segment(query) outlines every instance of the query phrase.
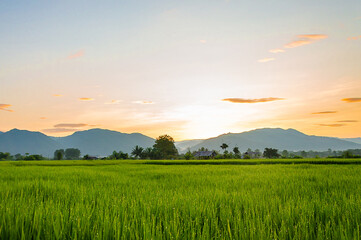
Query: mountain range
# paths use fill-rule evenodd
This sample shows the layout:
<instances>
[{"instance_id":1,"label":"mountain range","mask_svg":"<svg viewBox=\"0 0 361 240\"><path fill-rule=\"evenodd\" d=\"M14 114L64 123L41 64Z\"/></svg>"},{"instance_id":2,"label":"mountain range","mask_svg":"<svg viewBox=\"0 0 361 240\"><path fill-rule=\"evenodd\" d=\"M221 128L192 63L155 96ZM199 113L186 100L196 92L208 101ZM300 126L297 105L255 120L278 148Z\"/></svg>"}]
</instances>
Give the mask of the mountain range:
<instances>
[{"instance_id":1,"label":"mountain range","mask_svg":"<svg viewBox=\"0 0 361 240\"><path fill-rule=\"evenodd\" d=\"M52 157L55 149L76 148L80 149L82 155L88 154L98 156L105 156L109 155L115 150L130 153L134 146L138 145L144 148L153 146L155 139L139 133L124 133L103 129L93 129L75 132L71 135L64 137L51 137L39 132L34 132L23 130L14 129L4 133L0 133L0 152L9 152L14 155L18 153L23 154L27 153L32 154L40 154L47 157ZM180 141L175 144L181 154L189 150L193 151L203 147L210 149L219 150L222 143L226 143L231 151L236 145L242 153L249 148L262 150L267 147L276 148L280 150L286 149L291 151L306 150L325 151L329 149L336 150L357 149L361 149L361 138L345 139L307 135L296 130L292 129L268 128L264 128L240 133L230 133L207 139L200 139Z\"/></svg>"}]
</instances>

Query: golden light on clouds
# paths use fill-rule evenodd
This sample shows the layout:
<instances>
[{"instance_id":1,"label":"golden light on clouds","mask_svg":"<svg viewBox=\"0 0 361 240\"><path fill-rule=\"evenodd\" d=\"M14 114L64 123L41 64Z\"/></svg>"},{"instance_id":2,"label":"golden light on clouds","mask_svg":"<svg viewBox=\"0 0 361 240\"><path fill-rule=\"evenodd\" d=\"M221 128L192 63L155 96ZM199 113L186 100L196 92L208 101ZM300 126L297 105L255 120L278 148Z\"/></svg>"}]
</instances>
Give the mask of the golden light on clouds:
<instances>
[{"instance_id":1,"label":"golden light on clouds","mask_svg":"<svg viewBox=\"0 0 361 240\"><path fill-rule=\"evenodd\" d=\"M318 124L318 126L329 127L342 127L346 125L344 124Z\"/></svg>"},{"instance_id":2,"label":"golden light on clouds","mask_svg":"<svg viewBox=\"0 0 361 240\"><path fill-rule=\"evenodd\" d=\"M44 117L40 117L41 120L46 120L48 118Z\"/></svg>"},{"instance_id":3,"label":"golden light on clouds","mask_svg":"<svg viewBox=\"0 0 361 240\"><path fill-rule=\"evenodd\" d=\"M345 98L341 100L349 103L361 102L361 98Z\"/></svg>"},{"instance_id":4,"label":"golden light on clouds","mask_svg":"<svg viewBox=\"0 0 361 240\"><path fill-rule=\"evenodd\" d=\"M60 123L62 124L58 124L54 125L54 127L59 128L70 128L85 127L90 125L83 123L73 124L75 123L73 123Z\"/></svg>"},{"instance_id":5,"label":"golden light on clouds","mask_svg":"<svg viewBox=\"0 0 361 240\"><path fill-rule=\"evenodd\" d=\"M73 132L77 131L77 129L73 129L69 128L70 129L64 128L53 128L49 129L43 129L42 132L47 133L62 133Z\"/></svg>"},{"instance_id":6,"label":"golden light on clouds","mask_svg":"<svg viewBox=\"0 0 361 240\"><path fill-rule=\"evenodd\" d=\"M13 105L7 104L0 104L0 110L11 112L15 112L13 110L9 109L7 108L9 108Z\"/></svg>"},{"instance_id":7,"label":"golden light on clouds","mask_svg":"<svg viewBox=\"0 0 361 240\"><path fill-rule=\"evenodd\" d=\"M259 60L258 61L258 62L262 63L271 62L269 61L273 61L276 59L274 58L264 58Z\"/></svg>"},{"instance_id":8,"label":"golden light on clouds","mask_svg":"<svg viewBox=\"0 0 361 240\"><path fill-rule=\"evenodd\" d=\"M139 104L154 104L154 102L150 101L135 101L132 103Z\"/></svg>"},{"instance_id":9,"label":"golden light on clouds","mask_svg":"<svg viewBox=\"0 0 361 240\"><path fill-rule=\"evenodd\" d=\"M53 94L54 97L62 97L64 95L60 94Z\"/></svg>"},{"instance_id":10,"label":"golden light on clouds","mask_svg":"<svg viewBox=\"0 0 361 240\"><path fill-rule=\"evenodd\" d=\"M118 104L123 101L119 100L112 100L109 102L104 103L107 104Z\"/></svg>"},{"instance_id":11,"label":"golden light on clouds","mask_svg":"<svg viewBox=\"0 0 361 240\"><path fill-rule=\"evenodd\" d=\"M333 114L338 112L336 111L323 111L321 112L315 112L311 114Z\"/></svg>"},{"instance_id":12,"label":"golden light on clouds","mask_svg":"<svg viewBox=\"0 0 361 240\"><path fill-rule=\"evenodd\" d=\"M230 98L222 99L222 101L225 101L233 103L259 103L270 102L280 100L286 100L283 98L278 98L270 97L268 98L263 98L253 99L235 98Z\"/></svg>"},{"instance_id":13,"label":"golden light on clouds","mask_svg":"<svg viewBox=\"0 0 361 240\"><path fill-rule=\"evenodd\" d=\"M359 121L356 120L341 120L337 122L346 123L355 123Z\"/></svg>"},{"instance_id":14,"label":"golden light on clouds","mask_svg":"<svg viewBox=\"0 0 361 240\"><path fill-rule=\"evenodd\" d=\"M361 39L361 35L360 36L350 37L346 39L348 40L356 40Z\"/></svg>"},{"instance_id":15,"label":"golden light on clouds","mask_svg":"<svg viewBox=\"0 0 361 240\"><path fill-rule=\"evenodd\" d=\"M91 98L83 97L78 99L81 101L92 101L95 99Z\"/></svg>"},{"instance_id":16,"label":"golden light on clouds","mask_svg":"<svg viewBox=\"0 0 361 240\"><path fill-rule=\"evenodd\" d=\"M303 35L299 35L297 36L298 40L295 40L289 43L284 46L286 48L294 48L310 44L317 41L328 38L328 36L323 34L307 34Z\"/></svg>"},{"instance_id":17,"label":"golden light on clouds","mask_svg":"<svg viewBox=\"0 0 361 240\"><path fill-rule=\"evenodd\" d=\"M84 50L81 50L77 52L68 56L68 59L73 59L81 57L85 54Z\"/></svg>"},{"instance_id":18,"label":"golden light on clouds","mask_svg":"<svg viewBox=\"0 0 361 240\"><path fill-rule=\"evenodd\" d=\"M284 50L279 48L277 49L272 49L268 51L271 53L282 53L286 51Z\"/></svg>"}]
</instances>

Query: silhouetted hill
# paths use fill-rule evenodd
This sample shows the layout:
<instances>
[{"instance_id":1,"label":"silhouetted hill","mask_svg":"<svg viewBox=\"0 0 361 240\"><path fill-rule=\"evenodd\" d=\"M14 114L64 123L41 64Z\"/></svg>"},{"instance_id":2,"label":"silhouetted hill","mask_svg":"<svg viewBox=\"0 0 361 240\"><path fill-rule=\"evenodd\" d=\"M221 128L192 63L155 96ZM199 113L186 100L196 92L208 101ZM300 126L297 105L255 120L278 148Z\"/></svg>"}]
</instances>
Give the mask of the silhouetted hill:
<instances>
[{"instance_id":1,"label":"silhouetted hill","mask_svg":"<svg viewBox=\"0 0 361 240\"><path fill-rule=\"evenodd\" d=\"M0 134L0 152L9 152L13 155L19 153L24 155L25 153L36 154L40 154L47 157L52 156L54 151L60 147L59 143L53 140L49 137L39 132L34 132L23 130L14 129L7 132Z\"/></svg>"},{"instance_id":2,"label":"silhouetted hill","mask_svg":"<svg viewBox=\"0 0 361 240\"><path fill-rule=\"evenodd\" d=\"M59 138L58 137L56 141L60 143L64 148L78 148L83 155L86 154L101 156L107 156L111 154L114 150L119 151L130 153L134 147L134 146L138 145L144 148L153 146L155 140L139 133L132 133L130 134L113 131L102 129L90 129L92 130L80 131L76 132L70 136Z\"/></svg>"},{"instance_id":3,"label":"silhouetted hill","mask_svg":"<svg viewBox=\"0 0 361 240\"><path fill-rule=\"evenodd\" d=\"M307 135L293 129L267 128L262 129L258 129L246 132L224 134L214 138L206 139L192 146L190 150L197 150L202 147L210 149L221 150L220 146L223 142L229 145L228 151L231 151L235 146L239 147L240 151L246 151L249 147L253 150L258 149L262 150L267 147L276 148L283 151L284 149L293 151L302 150L326 151L330 148L333 150L341 150L361 148L361 144L351 142L336 138L315 136Z\"/></svg>"}]
</instances>

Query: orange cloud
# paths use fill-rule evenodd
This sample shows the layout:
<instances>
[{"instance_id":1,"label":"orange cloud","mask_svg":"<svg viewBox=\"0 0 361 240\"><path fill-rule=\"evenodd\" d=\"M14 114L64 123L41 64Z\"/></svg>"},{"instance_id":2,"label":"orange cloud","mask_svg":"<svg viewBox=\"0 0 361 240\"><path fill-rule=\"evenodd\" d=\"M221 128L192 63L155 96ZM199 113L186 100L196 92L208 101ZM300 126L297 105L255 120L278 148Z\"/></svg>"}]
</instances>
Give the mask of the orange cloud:
<instances>
[{"instance_id":1,"label":"orange cloud","mask_svg":"<svg viewBox=\"0 0 361 240\"><path fill-rule=\"evenodd\" d=\"M318 126L331 127L341 127L346 125L344 124L318 124Z\"/></svg>"},{"instance_id":2,"label":"orange cloud","mask_svg":"<svg viewBox=\"0 0 361 240\"><path fill-rule=\"evenodd\" d=\"M311 114L330 114L337 113L337 111L324 111L322 112L316 112Z\"/></svg>"},{"instance_id":3,"label":"orange cloud","mask_svg":"<svg viewBox=\"0 0 361 240\"><path fill-rule=\"evenodd\" d=\"M272 49L268 51L271 53L281 53L286 51L282 49L281 49Z\"/></svg>"},{"instance_id":4,"label":"orange cloud","mask_svg":"<svg viewBox=\"0 0 361 240\"><path fill-rule=\"evenodd\" d=\"M69 123L71 124L64 123L60 123L62 124L57 124L53 126L56 128L70 128L85 127L90 125L82 123L76 124Z\"/></svg>"},{"instance_id":5,"label":"orange cloud","mask_svg":"<svg viewBox=\"0 0 361 240\"><path fill-rule=\"evenodd\" d=\"M258 62L263 63L271 61L274 61L276 59L274 58L265 58L258 60Z\"/></svg>"},{"instance_id":6,"label":"orange cloud","mask_svg":"<svg viewBox=\"0 0 361 240\"><path fill-rule=\"evenodd\" d=\"M296 40L289 43L284 46L286 48L292 48L299 47L301 46L310 44L316 41L321 40L327 38L328 38L328 36L323 34L306 34L304 35L299 35L296 37L300 39L298 40Z\"/></svg>"},{"instance_id":7,"label":"orange cloud","mask_svg":"<svg viewBox=\"0 0 361 240\"><path fill-rule=\"evenodd\" d=\"M0 104L0 110L11 112L15 112L13 110L9 109L7 109L13 105L7 104Z\"/></svg>"},{"instance_id":8,"label":"orange cloud","mask_svg":"<svg viewBox=\"0 0 361 240\"><path fill-rule=\"evenodd\" d=\"M347 102L349 103L360 102L361 102L361 98L345 98L341 100Z\"/></svg>"},{"instance_id":9,"label":"orange cloud","mask_svg":"<svg viewBox=\"0 0 361 240\"><path fill-rule=\"evenodd\" d=\"M72 59L82 57L84 54L85 53L84 50L81 50L77 52L68 56L68 59Z\"/></svg>"},{"instance_id":10,"label":"orange cloud","mask_svg":"<svg viewBox=\"0 0 361 240\"><path fill-rule=\"evenodd\" d=\"M287 48L292 48L299 47L305 45L310 44L313 42L309 40L297 40L292 42L291 42L285 45L284 47Z\"/></svg>"},{"instance_id":11,"label":"orange cloud","mask_svg":"<svg viewBox=\"0 0 361 240\"><path fill-rule=\"evenodd\" d=\"M154 104L154 102L150 101L135 101L132 103L141 104Z\"/></svg>"},{"instance_id":12,"label":"orange cloud","mask_svg":"<svg viewBox=\"0 0 361 240\"><path fill-rule=\"evenodd\" d=\"M42 120L48 119L45 117L40 117L41 121Z\"/></svg>"},{"instance_id":13,"label":"orange cloud","mask_svg":"<svg viewBox=\"0 0 361 240\"><path fill-rule=\"evenodd\" d=\"M259 103L275 101L280 100L284 100L284 98L276 98L271 97L267 98L251 99L235 98L230 98L222 99L222 101L227 101L233 103Z\"/></svg>"},{"instance_id":14,"label":"orange cloud","mask_svg":"<svg viewBox=\"0 0 361 240\"><path fill-rule=\"evenodd\" d=\"M111 102L107 102L104 104L118 104L122 101L120 100L112 100Z\"/></svg>"},{"instance_id":15,"label":"orange cloud","mask_svg":"<svg viewBox=\"0 0 361 240\"><path fill-rule=\"evenodd\" d=\"M77 131L77 129L73 129L61 128L53 128L51 129L43 129L42 132L49 133L60 133L69 132L73 132Z\"/></svg>"},{"instance_id":16,"label":"orange cloud","mask_svg":"<svg viewBox=\"0 0 361 240\"><path fill-rule=\"evenodd\" d=\"M360 36L352 37L347 38L347 40L356 40L361 39L361 34Z\"/></svg>"},{"instance_id":17,"label":"orange cloud","mask_svg":"<svg viewBox=\"0 0 361 240\"><path fill-rule=\"evenodd\" d=\"M53 94L54 97L62 97L64 95L58 94Z\"/></svg>"},{"instance_id":18,"label":"orange cloud","mask_svg":"<svg viewBox=\"0 0 361 240\"><path fill-rule=\"evenodd\" d=\"M84 98L79 98L80 101L93 101L94 99L93 98L89 98L83 97Z\"/></svg>"},{"instance_id":19,"label":"orange cloud","mask_svg":"<svg viewBox=\"0 0 361 240\"><path fill-rule=\"evenodd\" d=\"M299 35L296 37L303 39L318 40L324 39L329 37L328 36L323 34L307 34L305 35Z\"/></svg>"},{"instance_id":20,"label":"orange cloud","mask_svg":"<svg viewBox=\"0 0 361 240\"><path fill-rule=\"evenodd\" d=\"M356 120L342 120L337 122L346 123L354 123L359 121Z\"/></svg>"}]
</instances>

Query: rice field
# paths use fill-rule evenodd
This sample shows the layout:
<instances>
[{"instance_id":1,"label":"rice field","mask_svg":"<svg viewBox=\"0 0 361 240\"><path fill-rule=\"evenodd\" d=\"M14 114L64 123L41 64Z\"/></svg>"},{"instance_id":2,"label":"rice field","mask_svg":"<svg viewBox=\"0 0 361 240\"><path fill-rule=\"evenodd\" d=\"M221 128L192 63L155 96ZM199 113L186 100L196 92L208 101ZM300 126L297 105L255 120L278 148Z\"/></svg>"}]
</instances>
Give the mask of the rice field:
<instances>
[{"instance_id":1,"label":"rice field","mask_svg":"<svg viewBox=\"0 0 361 240\"><path fill-rule=\"evenodd\" d=\"M0 162L0 239L360 239L361 211L361 166L357 160L344 160L347 164L339 164L339 160L320 160L314 159L307 163L291 160L270 164L257 160L244 161L240 160L208 161L178 161L52 161L26 162Z\"/></svg>"}]
</instances>

